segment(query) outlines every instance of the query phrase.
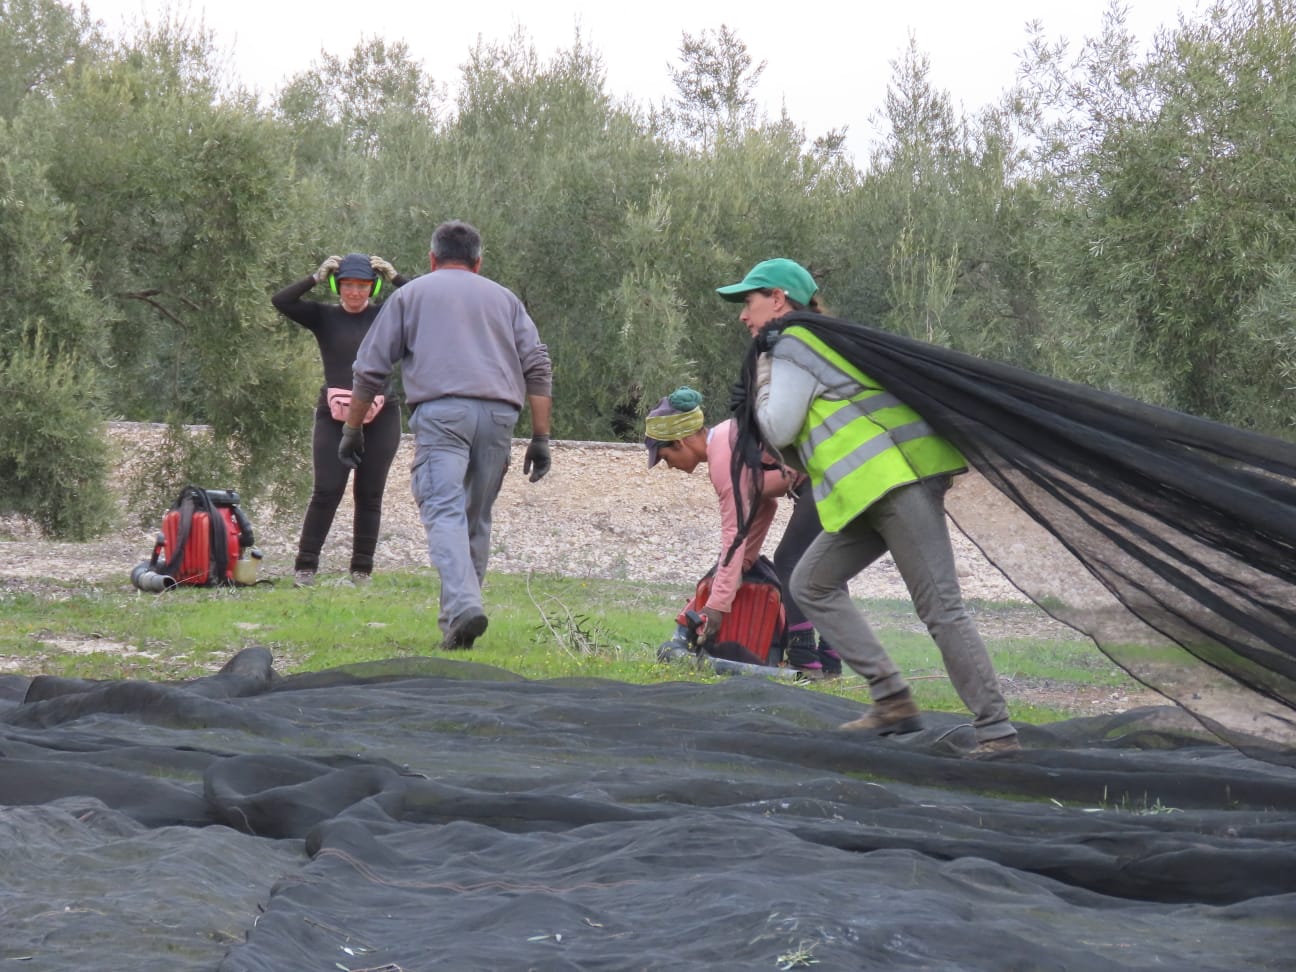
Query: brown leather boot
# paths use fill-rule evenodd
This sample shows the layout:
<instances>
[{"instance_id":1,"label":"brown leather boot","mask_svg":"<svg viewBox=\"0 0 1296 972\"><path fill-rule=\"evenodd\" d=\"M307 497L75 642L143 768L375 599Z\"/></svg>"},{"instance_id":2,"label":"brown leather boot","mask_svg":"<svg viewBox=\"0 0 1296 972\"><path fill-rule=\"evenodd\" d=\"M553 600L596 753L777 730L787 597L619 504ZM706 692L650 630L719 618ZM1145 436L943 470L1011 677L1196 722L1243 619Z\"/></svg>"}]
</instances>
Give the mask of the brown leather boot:
<instances>
[{"instance_id":1,"label":"brown leather boot","mask_svg":"<svg viewBox=\"0 0 1296 972\"><path fill-rule=\"evenodd\" d=\"M971 750L963 754L964 758L979 760L1000 758L1001 756L1020 753L1022 748L1018 737L1016 733L1007 736L981 742Z\"/></svg>"},{"instance_id":2,"label":"brown leather boot","mask_svg":"<svg viewBox=\"0 0 1296 972\"><path fill-rule=\"evenodd\" d=\"M899 692L875 701L871 708L860 718L842 724L838 728L842 730L859 731L873 731L881 735L904 734L921 730L923 726L920 711L913 700L910 689L906 688Z\"/></svg>"}]
</instances>

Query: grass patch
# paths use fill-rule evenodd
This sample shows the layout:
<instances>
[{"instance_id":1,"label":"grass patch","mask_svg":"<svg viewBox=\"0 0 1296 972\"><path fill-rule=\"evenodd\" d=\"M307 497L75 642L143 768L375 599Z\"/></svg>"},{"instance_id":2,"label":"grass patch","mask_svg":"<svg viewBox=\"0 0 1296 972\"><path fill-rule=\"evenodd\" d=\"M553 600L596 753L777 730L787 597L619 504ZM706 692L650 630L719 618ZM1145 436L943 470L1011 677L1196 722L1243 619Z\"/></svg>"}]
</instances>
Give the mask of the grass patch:
<instances>
[{"instance_id":1,"label":"grass patch","mask_svg":"<svg viewBox=\"0 0 1296 972\"><path fill-rule=\"evenodd\" d=\"M236 589L178 589L156 596L121 587L0 595L0 673L49 674L80 678L161 680L196 677L218 669L238 650L258 644L275 653L277 669L286 674L396 657L439 654L438 583L434 570L423 569L376 574L371 585L362 588L326 579L313 588L293 589L288 581ZM674 617L691 592L689 587L539 575L489 574L485 594L491 626L465 660L497 666L531 679L598 677L639 684L718 678L681 664L663 665L656 660L656 648L674 632ZM986 638L998 671L1007 678L1021 676L1062 683L1119 687L1128 682L1090 642L1076 639ZM913 684L916 697L924 708L965 711L945 676L938 652L904 600L861 602L873 627ZM850 673L839 681L806 686L809 690L867 701L866 683ZM1075 714L1071 710L1013 704L1014 717L1029 722L1047 722ZM1025 605L992 605L995 616L1035 610Z\"/></svg>"}]
</instances>

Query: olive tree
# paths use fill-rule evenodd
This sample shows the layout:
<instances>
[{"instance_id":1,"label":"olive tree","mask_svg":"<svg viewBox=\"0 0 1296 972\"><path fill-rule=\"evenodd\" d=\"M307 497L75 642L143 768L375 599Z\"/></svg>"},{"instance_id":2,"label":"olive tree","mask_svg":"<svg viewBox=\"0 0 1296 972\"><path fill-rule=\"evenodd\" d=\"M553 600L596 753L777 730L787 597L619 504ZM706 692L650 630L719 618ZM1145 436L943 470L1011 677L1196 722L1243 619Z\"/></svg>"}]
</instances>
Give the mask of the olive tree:
<instances>
[{"instance_id":1,"label":"olive tree","mask_svg":"<svg viewBox=\"0 0 1296 972\"><path fill-rule=\"evenodd\" d=\"M755 96L755 89L767 65L765 61L755 63L745 44L734 29L722 24L716 31L704 30L696 36L683 31L678 53L678 66L668 66L668 72L678 94L663 106L662 117L671 130L687 141L708 150L721 135L736 136L760 121Z\"/></svg>"},{"instance_id":2,"label":"olive tree","mask_svg":"<svg viewBox=\"0 0 1296 972\"><path fill-rule=\"evenodd\" d=\"M0 0L0 118L13 119L23 102L30 97L51 99L67 76L88 58L93 58L103 41L83 4L77 7L52 0Z\"/></svg>"},{"instance_id":3,"label":"olive tree","mask_svg":"<svg viewBox=\"0 0 1296 972\"><path fill-rule=\"evenodd\" d=\"M273 313L266 298L267 282L284 280L281 253L295 232L294 187L287 140L240 90L229 87L213 64L210 38L168 21L116 45L43 110L38 121L50 184L74 207L75 221L67 239L88 267L91 286L110 320L109 361L103 372L112 417L212 426L214 451L227 458L230 475L248 493L289 476L301 428L293 418L309 396L305 348ZM172 494L182 482L156 486Z\"/></svg>"},{"instance_id":4,"label":"olive tree","mask_svg":"<svg viewBox=\"0 0 1296 972\"><path fill-rule=\"evenodd\" d=\"M1041 257L1053 286L1055 303L1086 328L1071 357L1078 377L1119 387L1155 401L1246 427L1292 431L1293 316L1296 228L1289 201L1296 192L1296 168L1289 148L1296 136L1296 13L1285 1L1246 6L1218 2L1196 21L1162 33L1150 55L1140 59L1118 16L1070 62L1038 46L1029 80L1042 108L1036 134L1040 169L1051 181L1055 201Z\"/></svg>"},{"instance_id":5,"label":"olive tree","mask_svg":"<svg viewBox=\"0 0 1296 972\"><path fill-rule=\"evenodd\" d=\"M6 404L6 420L0 428L0 512L27 515L51 536L81 540L98 532L109 523L112 511L105 486L109 464L103 422L107 400L102 376L107 345L108 319L101 305L93 298L83 264L65 244L75 222L71 207L60 201L45 178L44 166L21 123L14 128L0 120L0 261L8 270L0 279L0 396Z\"/></svg>"}]
</instances>

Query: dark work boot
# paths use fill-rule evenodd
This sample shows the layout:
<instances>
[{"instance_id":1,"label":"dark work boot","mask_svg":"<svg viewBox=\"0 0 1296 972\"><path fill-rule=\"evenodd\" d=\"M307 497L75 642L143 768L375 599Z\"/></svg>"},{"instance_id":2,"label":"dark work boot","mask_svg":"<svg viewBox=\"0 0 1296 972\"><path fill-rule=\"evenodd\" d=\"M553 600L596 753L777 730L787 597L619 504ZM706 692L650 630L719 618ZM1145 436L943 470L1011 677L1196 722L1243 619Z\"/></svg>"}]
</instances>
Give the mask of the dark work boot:
<instances>
[{"instance_id":1,"label":"dark work boot","mask_svg":"<svg viewBox=\"0 0 1296 972\"><path fill-rule=\"evenodd\" d=\"M484 633L488 625L488 620L485 614L479 611L469 611L454 622L446 634L441 647L448 650L468 650L472 648L476 639Z\"/></svg>"},{"instance_id":2,"label":"dark work boot","mask_svg":"<svg viewBox=\"0 0 1296 972\"><path fill-rule=\"evenodd\" d=\"M787 665L796 670L800 677L811 680L818 680L824 677L823 667L816 647L814 630L809 627L789 632L785 654Z\"/></svg>"},{"instance_id":3,"label":"dark work boot","mask_svg":"<svg viewBox=\"0 0 1296 972\"><path fill-rule=\"evenodd\" d=\"M854 731L874 731L881 735L903 734L921 730L923 726L920 711L912 697L910 689L906 687L902 691L875 701L870 709L861 717L840 725L838 729Z\"/></svg>"}]
</instances>

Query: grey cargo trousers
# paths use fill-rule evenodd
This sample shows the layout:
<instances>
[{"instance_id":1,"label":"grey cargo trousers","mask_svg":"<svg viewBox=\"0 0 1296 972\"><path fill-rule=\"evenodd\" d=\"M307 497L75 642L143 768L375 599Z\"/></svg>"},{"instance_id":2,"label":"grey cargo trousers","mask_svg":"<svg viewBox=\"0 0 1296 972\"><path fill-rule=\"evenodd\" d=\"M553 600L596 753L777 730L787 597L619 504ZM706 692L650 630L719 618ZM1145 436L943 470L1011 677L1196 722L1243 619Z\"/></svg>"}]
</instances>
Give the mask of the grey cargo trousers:
<instances>
[{"instance_id":1,"label":"grey cargo trousers","mask_svg":"<svg viewBox=\"0 0 1296 972\"><path fill-rule=\"evenodd\" d=\"M410 427L415 439L415 454L411 469L411 487L426 533L429 561L438 571L440 582L440 609L438 622L443 635L465 612L483 612L481 585L484 580L489 555L493 505L499 493L510 459L511 440L520 410L504 402L448 396L419 403L410 417Z\"/></svg>"},{"instance_id":2,"label":"grey cargo trousers","mask_svg":"<svg viewBox=\"0 0 1296 972\"><path fill-rule=\"evenodd\" d=\"M938 646L953 686L974 717L973 725L979 742L1015 734L988 652L964 605L944 510L944 495L951 480L942 476L903 486L885 495L838 533L821 533L806 550L791 576L794 595L805 614L850 667L868 680L874 701L902 691L908 684L845 589L846 582L889 551L914 603L915 610Z\"/></svg>"}]
</instances>

